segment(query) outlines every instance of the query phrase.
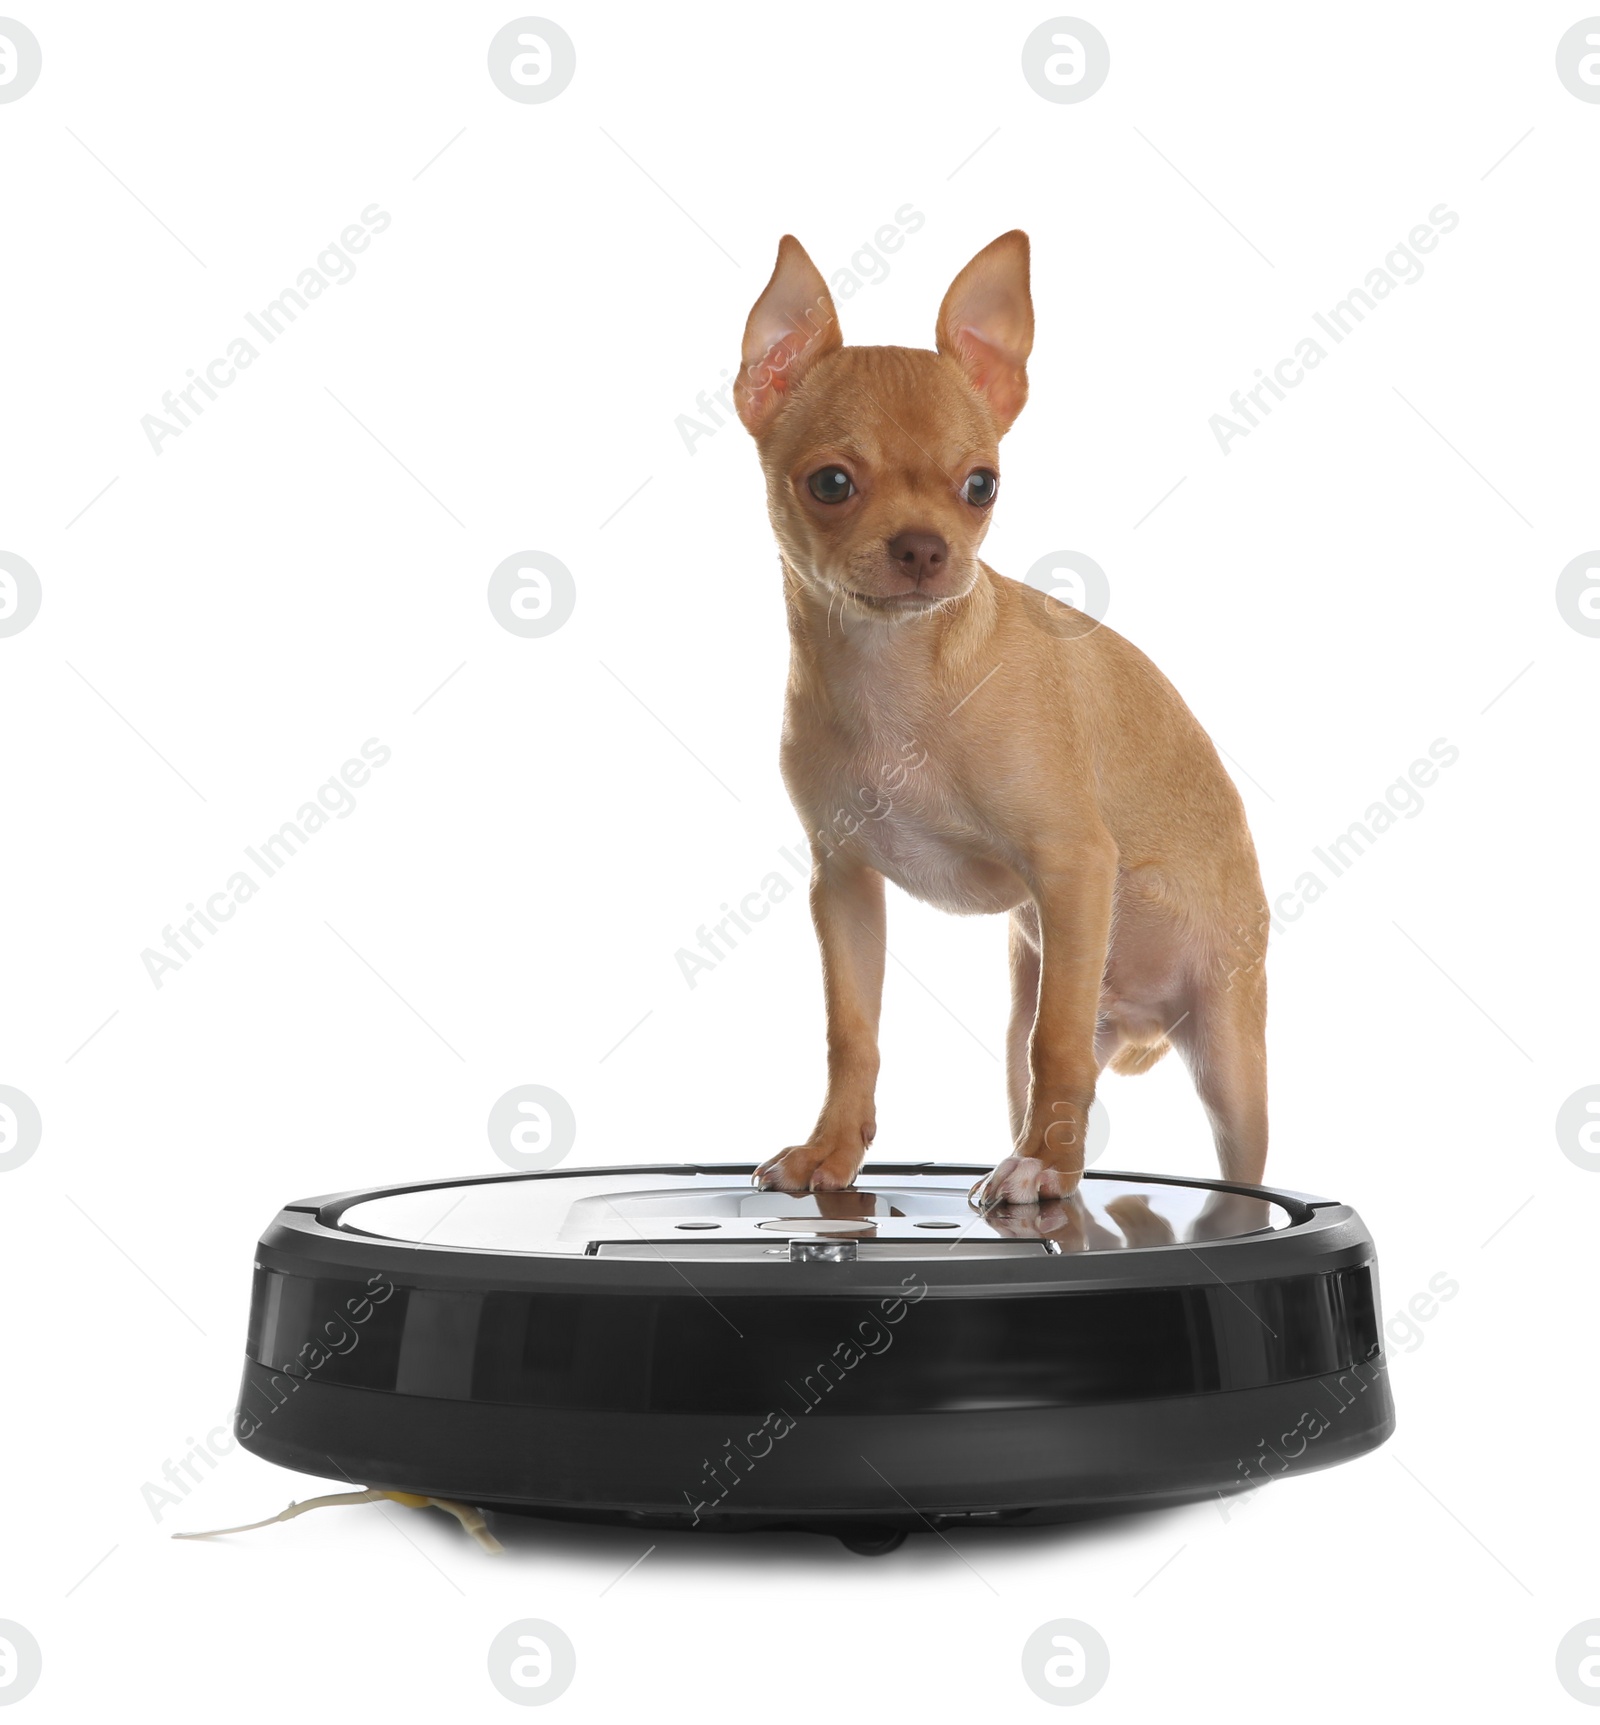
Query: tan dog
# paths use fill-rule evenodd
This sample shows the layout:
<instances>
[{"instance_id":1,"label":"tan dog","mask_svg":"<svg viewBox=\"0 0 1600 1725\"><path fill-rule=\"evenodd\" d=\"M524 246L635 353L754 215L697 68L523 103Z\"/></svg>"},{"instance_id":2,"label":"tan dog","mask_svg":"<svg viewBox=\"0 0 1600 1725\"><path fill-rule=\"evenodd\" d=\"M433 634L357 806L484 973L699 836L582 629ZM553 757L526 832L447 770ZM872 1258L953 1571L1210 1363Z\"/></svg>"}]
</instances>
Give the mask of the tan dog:
<instances>
[{"instance_id":1,"label":"tan dog","mask_svg":"<svg viewBox=\"0 0 1600 1725\"><path fill-rule=\"evenodd\" d=\"M809 1138L766 1161L757 1182L783 1191L834 1191L850 1186L874 1137L879 1019L885 955L885 878L951 913L1009 913L1012 1000L1007 1059L1013 1150L973 1192L980 1206L1032 1204L1073 1193L1083 1166L1086 1121L1101 1067L1139 1073L1175 1044L1185 1056L1211 1122L1223 1177L1252 1184L1262 1177L1267 1146L1264 949L1267 911L1243 807L1206 734L1150 660L1112 630L978 561L998 483L998 442L1024 405L1033 332L1026 235L1014 230L987 246L955 279L939 312L936 350L843 347L828 288L797 240L784 236L772 278L749 316L734 399L757 442L783 567L792 650L782 750L784 780L813 842L811 901L825 972L828 1055L827 1097Z\"/></svg>"}]
</instances>

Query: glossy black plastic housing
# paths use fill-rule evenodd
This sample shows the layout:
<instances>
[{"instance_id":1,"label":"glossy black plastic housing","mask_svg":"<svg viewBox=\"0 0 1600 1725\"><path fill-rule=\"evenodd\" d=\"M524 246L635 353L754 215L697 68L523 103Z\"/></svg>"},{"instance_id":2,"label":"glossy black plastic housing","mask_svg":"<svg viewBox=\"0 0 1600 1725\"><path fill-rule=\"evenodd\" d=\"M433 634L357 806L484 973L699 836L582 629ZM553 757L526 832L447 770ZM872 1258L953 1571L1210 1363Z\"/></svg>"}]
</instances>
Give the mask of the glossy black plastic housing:
<instances>
[{"instance_id":1,"label":"glossy black plastic housing","mask_svg":"<svg viewBox=\"0 0 1600 1725\"><path fill-rule=\"evenodd\" d=\"M1233 1491L1345 1459L1381 1444L1394 1422L1381 1345L1374 1249L1361 1220L1345 1205L1266 1189L1090 1171L1086 1179L1263 1199L1280 1225L1229 1237L1072 1252L1028 1240L973 1257L898 1242L841 1262L791 1262L781 1246L759 1259L648 1242L634 1256L479 1249L356 1231L346 1214L380 1196L534 1180L635 1181L701 1174L746 1179L748 1166L563 1170L343 1194L287 1206L260 1241L237 1429L245 1448L298 1470L543 1514L715 1529L791 1525L911 1527L1048 1520ZM983 1168L875 1166L864 1169L857 1186L979 1177Z\"/></svg>"}]
</instances>

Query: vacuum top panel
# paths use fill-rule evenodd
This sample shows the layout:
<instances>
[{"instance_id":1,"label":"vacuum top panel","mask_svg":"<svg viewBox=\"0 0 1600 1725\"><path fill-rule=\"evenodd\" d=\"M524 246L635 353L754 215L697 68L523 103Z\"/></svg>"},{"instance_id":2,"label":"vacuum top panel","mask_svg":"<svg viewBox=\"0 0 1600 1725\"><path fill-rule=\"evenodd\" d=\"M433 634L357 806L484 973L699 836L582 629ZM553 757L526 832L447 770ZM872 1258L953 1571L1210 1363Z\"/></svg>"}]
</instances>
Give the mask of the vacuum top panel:
<instances>
[{"instance_id":1,"label":"vacuum top panel","mask_svg":"<svg viewBox=\"0 0 1600 1725\"><path fill-rule=\"evenodd\" d=\"M1171 1182L1149 1177L1088 1174L1072 1201L980 1214L968 1204L968 1191L982 1169L870 1169L850 1192L798 1195L754 1189L747 1171L586 1170L567 1175L488 1178L357 1197L324 1218L345 1232L434 1247L537 1255L788 1261L807 1255L907 1257L976 1256L1140 1250L1286 1229L1298 1219L1294 1197L1244 1195L1202 1182Z\"/></svg>"}]
</instances>

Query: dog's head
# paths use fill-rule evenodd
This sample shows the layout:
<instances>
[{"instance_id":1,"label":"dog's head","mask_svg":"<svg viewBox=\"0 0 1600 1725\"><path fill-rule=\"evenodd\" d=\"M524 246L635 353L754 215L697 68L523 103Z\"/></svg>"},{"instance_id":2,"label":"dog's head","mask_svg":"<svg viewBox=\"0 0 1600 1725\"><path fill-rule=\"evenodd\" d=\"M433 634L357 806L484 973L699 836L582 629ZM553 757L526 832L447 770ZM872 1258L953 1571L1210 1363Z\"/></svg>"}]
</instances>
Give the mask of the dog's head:
<instances>
[{"instance_id":1,"label":"dog's head","mask_svg":"<svg viewBox=\"0 0 1600 1725\"><path fill-rule=\"evenodd\" d=\"M792 235L781 239L775 271L748 319L734 397L740 417L757 442L766 476L771 519L787 563L814 593L881 617L909 617L966 594L978 577L977 557L998 488L998 443L1025 403L1033 327L1026 234L1014 230L991 243L960 272L944 298L937 322L937 352L893 347L843 347L834 305L820 273Z\"/></svg>"}]
</instances>

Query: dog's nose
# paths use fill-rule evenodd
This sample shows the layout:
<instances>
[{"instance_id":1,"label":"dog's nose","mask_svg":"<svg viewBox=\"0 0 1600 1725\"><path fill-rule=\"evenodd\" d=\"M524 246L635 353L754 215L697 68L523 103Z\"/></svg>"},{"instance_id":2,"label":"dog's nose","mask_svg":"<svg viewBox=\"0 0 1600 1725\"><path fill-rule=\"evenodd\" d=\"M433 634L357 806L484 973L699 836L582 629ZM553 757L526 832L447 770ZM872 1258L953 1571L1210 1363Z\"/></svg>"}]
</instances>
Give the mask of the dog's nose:
<instances>
[{"instance_id":1,"label":"dog's nose","mask_svg":"<svg viewBox=\"0 0 1600 1725\"><path fill-rule=\"evenodd\" d=\"M948 558L948 547L944 537L932 532L911 530L898 533L887 545L889 556L914 580L920 584L942 573Z\"/></svg>"}]
</instances>

